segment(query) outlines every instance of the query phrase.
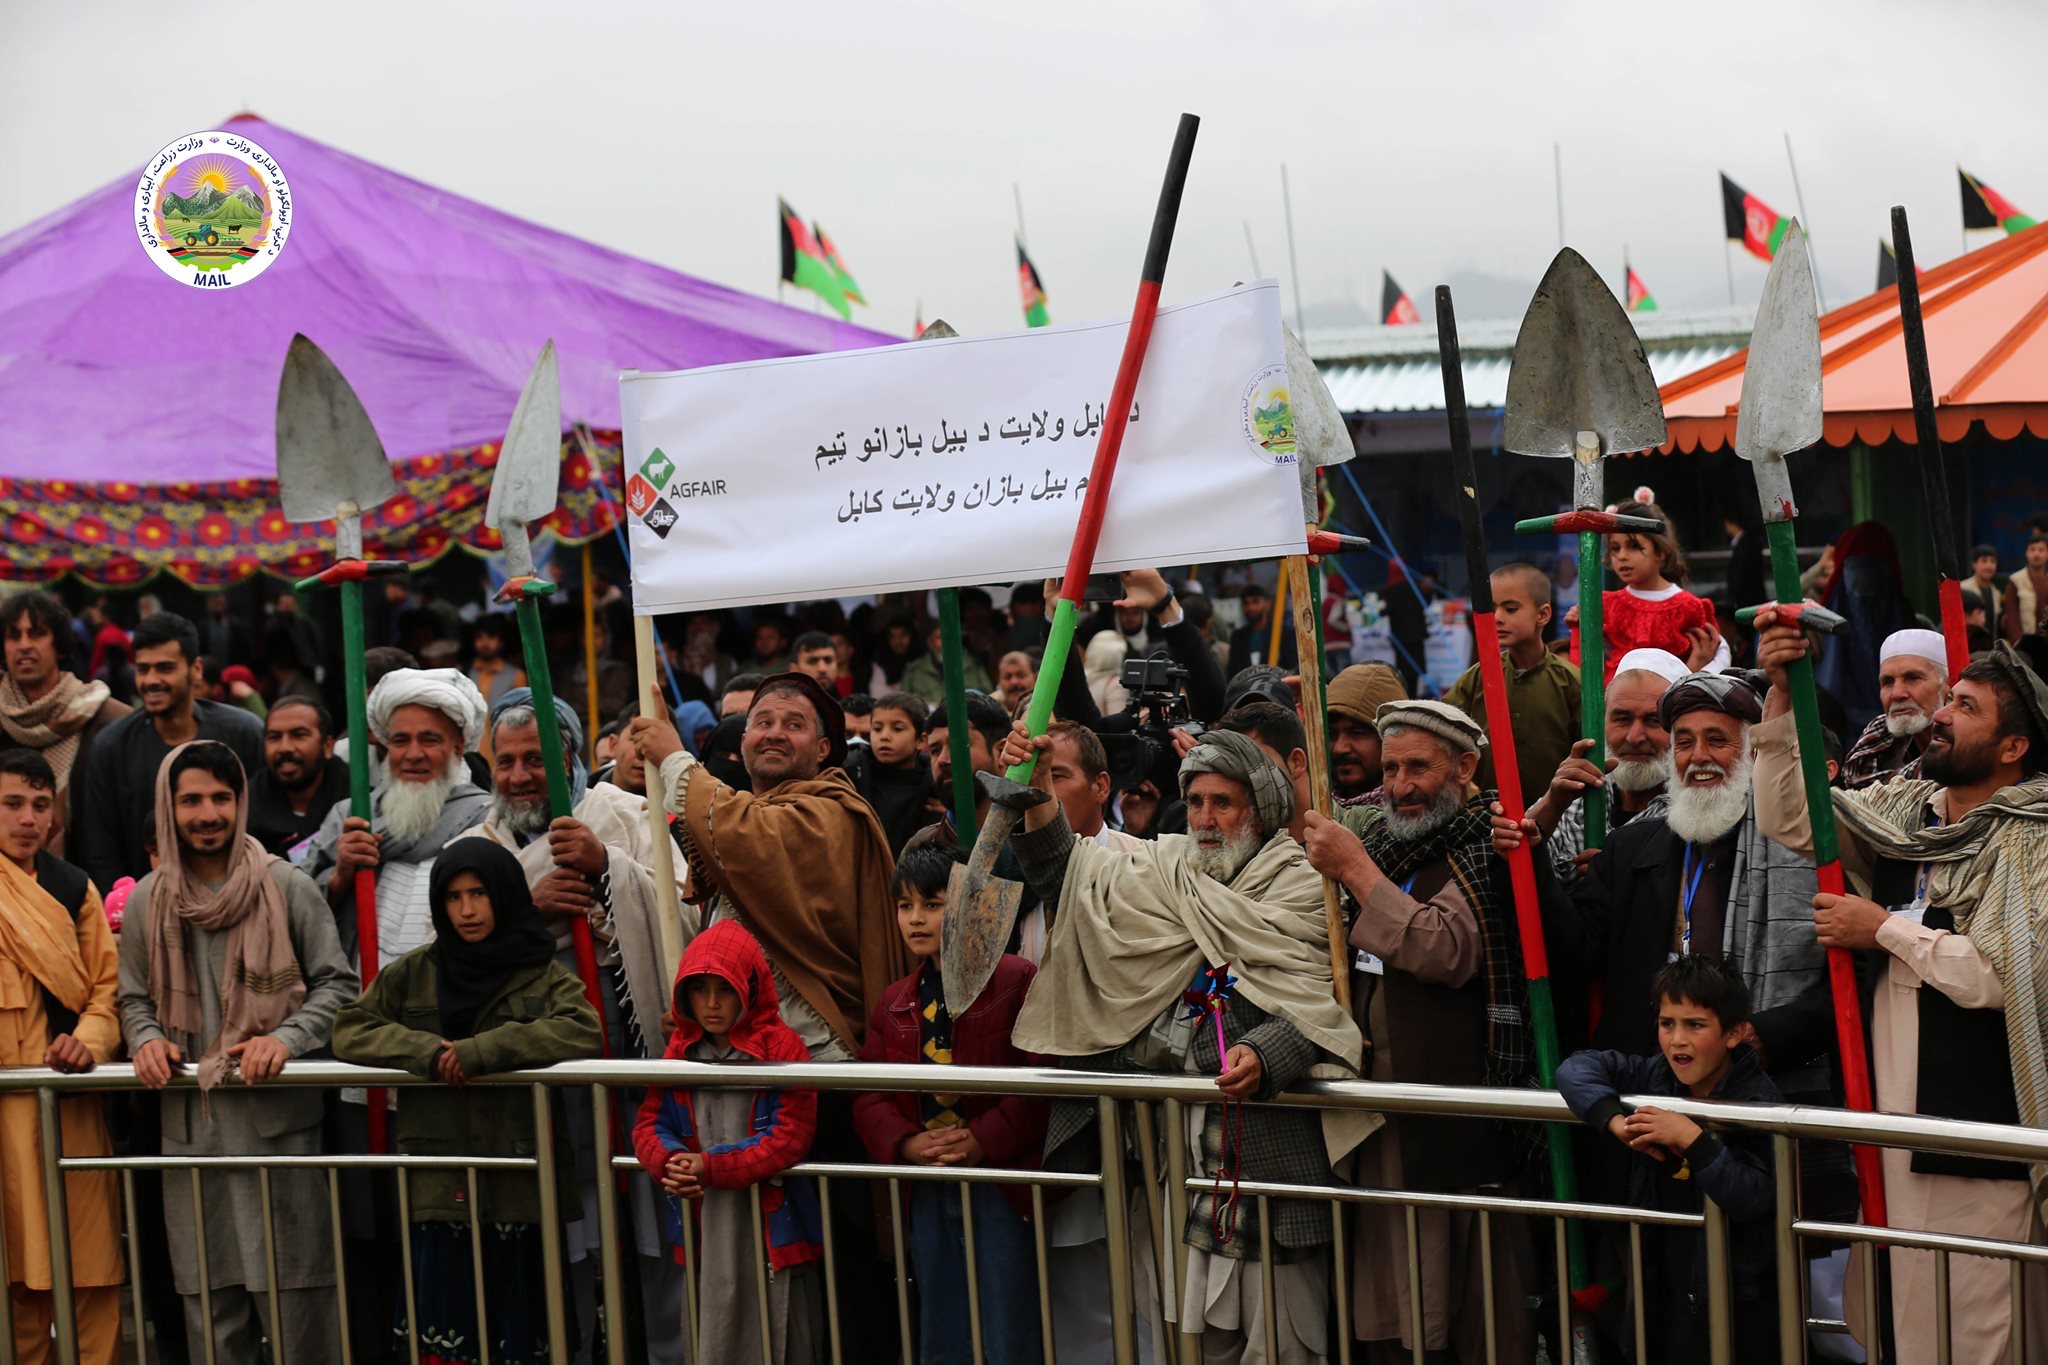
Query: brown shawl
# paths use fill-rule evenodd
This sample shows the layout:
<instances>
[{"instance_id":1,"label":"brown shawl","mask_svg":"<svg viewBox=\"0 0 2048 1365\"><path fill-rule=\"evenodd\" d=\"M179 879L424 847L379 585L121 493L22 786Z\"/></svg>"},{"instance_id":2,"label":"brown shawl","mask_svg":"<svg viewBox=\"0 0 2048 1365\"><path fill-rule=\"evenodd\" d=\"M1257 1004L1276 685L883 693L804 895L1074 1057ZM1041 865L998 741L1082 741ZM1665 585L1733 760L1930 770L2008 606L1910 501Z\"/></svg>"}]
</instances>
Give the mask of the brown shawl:
<instances>
[{"instance_id":1,"label":"brown shawl","mask_svg":"<svg viewBox=\"0 0 2048 1365\"><path fill-rule=\"evenodd\" d=\"M85 683L70 673L60 673L56 685L38 699L30 701L10 675L0 675L0 730L11 742L40 751L51 766L56 778L55 818L46 847L58 857L64 854L69 779L87 729L110 701L110 690L104 682ZM125 714L127 709L116 704L117 713Z\"/></svg>"},{"instance_id":2,"label":"brown shawl","mask_svg":"<svg viewBox=\"0 0 2048 1365\"><path fill-rule=\"evenodd\" d=\"M247 790L239 801L228 877L215 888L200 882L186 870L175 825L170 776L174 762L189 745L180 745L167 754L157 773L155 811L158 857L149 903L149 984L159 1023L168 1031L197 1042L204 1020L197 975L188 952L188 935L192 930L227 933L219 1034L201 1046L197 1078L203 1092L223 1079L229 1060L227 1049L243 1041L271 1033L297 1010L307 993L291 938L284 894L268 865L275 860L247 830Z\"/></svg>"},{"instance_id":3,"label":"brown shawl","mask_svg":"<svg viewBox=\"0 0 2048 1365\"><path fill-rule=\"evenodd\" d=\"M867 1020L887 987L909 972L909 958L895 923L890 885L893 862L884 830L842 769L829 768L814 779L788 781L761 795L735 791L699 768L687 780L682 818L690 849L689 863L701 889L722 891L763 946L772 963L850 1050L859 1051Z\"/></svg>"}]
</instances>

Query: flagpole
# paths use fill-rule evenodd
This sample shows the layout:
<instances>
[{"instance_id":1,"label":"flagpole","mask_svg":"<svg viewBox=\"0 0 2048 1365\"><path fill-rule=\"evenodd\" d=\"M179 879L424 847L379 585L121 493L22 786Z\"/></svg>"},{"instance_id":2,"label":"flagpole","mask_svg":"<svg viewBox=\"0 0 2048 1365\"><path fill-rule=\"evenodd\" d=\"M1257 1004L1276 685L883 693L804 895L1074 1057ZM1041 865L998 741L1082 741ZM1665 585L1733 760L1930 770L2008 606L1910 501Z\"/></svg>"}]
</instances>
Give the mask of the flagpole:
<instances>
[{"instance_id":1,"label":"flagpole","mask_svg":"<svg viewBox=\"0 0 2048 1365\"><path fill-rule=\"evenodd\" d=\"M1727 281L1728 300L1731 306L1736 303L1732 271L1732 250L1729 239L1724 236L1724 264L1727 274Z\"/></svg>"},{"instance_id":2,"label":"flagpole","mask_svg":"<svg viewBox=\"0 0 2048 1365\"><path fill-rule=\"evenodd\" d=\"M1262 278L1262 272L1260 268L1249 220L1245 219L1243 224L1244 232L1252 267L1252 275L1254 279Z\"/></svg>"},{"instance_id":3,"label":"flagpole","mask_svg":"<svg viewBox=\"0 0 2048 1365\"><path fill-rule=\"evenodd\" d=\"M1561 142L1553 142L1554 162L1554 179L1558 233L1558 247L1562 251L1566 245L1566 236L1562 182L1561 157Z\"/></svg>"},{"instance_id":4,"label":"flagpole","mask_svg":"<svg viewBox=\"0 0 2048 1365\"><path fill-rule=\"evenodd\" d=\"M1785 130L1783 137L1795 190L1795 200L1798 204L1800 225L1807 238L1809 259L1814 260L1810 229L1811 223L1804 201L1789 132ZM1813 275L1817 299L1821 310L1824 314L1827 310L1823 282L1816 261Z\"/></svg>"},{"instance_id":5,"label":"flagpole","mask_svg":"<svg viewBox=\"0 0 2048 1365\"><path fill-rule=\"evenodd\" d=\"M1017 224L1017 235L1019 242L1028 251L1028 239L1025 229L1025 223L1021 195L1021 183L1013 181L1013 194Z\"/></svg>"},{"instance_id":6,"label":"flagpole","mask_svg":"<svg viewBox=\"0 0 2048 1365\"><path fill-rule=\"evenodd\" d=\"M1301 300L1290 192L1286 163L1282 161L1281 174L1291 280L1296 318L1295 328L1297 335L1304 335Z\"/></svg>"}]
</instances>

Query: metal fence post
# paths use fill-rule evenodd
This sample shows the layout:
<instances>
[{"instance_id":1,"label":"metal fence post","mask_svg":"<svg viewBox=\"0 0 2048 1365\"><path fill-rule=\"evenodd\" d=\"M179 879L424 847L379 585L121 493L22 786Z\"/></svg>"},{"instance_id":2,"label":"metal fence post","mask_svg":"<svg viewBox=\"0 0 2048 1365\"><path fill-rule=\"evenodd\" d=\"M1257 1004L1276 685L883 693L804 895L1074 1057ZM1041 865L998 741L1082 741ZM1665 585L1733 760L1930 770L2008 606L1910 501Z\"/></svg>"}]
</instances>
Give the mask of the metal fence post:
<instances>
[{"instance_id":1,"label":"metal fence post","mask_svg":"<svg viewBox=\"0 0 2048 1365\"><path fill-rule=\"evenodd\" d=\"M1774 1225L1776 1244L1780 1355L1782 1365L1799 1365L1805 1358L1805 1314L1802 1287L1804 1265L1794 1227L1797 1217L1797 1150L1790 1136L1778 1133L1772 1139L1776 1202Z\"/></svg>"},{"instance_id":2,"label":"metal fence post","mask_svg":"<svg viewBox=\"0 0 2048 1365\"><path fill-rule=\"evenodd\" d=\"M1734 1365L1732 1342L1732 1267L1726 1214L1712 1198L1703 1198L1702 1203L1707 1262L1707 1298L1709 1358L1713 1365Z\"/></svg>"},{"instance_id":3,"label":"metal fence post","mask_svg":"<svg viewBox=\"0 0 2048 1365\"><path fill-rule=\"evenodd\" d=\"M618 1175L613 1168L613 1138L610 1087L598 1083L591 1087L597 1178L596 1190L603 1285L603 1307L608 1365L626 1365L626 1328L621 1279L623 1272L619 1248L617 1198Z\"/></svg>"},{"instance_id":4,"label":"metal fence post","mask_svg":"<svg viewBox=\"0 0 2048 1365\"><path fill-rule=\"evenodd\" d=\"M79 1365L74 1287L72 1281L67 1193L61 1164L62 1138L57 1091L44 1086L36 1091L36 1096L52 1282L52 1307L58 1365Z\"/></svg>"},{"instance_id":5,"label":"metal fence post","mask_svg":"<svg viewBox=\"0 0 2048 1365\"><path fill-rule=\"evenodd\" d=\"M1105 1226L1108 1248L1113 1348L1116 1365L1138 1365L1128 1219L1128 1195L1124 1171L1124 1147L1121 1121L1116 1099L1106 1095L1096 1099Z\"/></svg>"},{"instance_id":6,"label":"metal fence post","mask_svg":"<svg viewBox=\"0 0 2048 1365\"><path fill-rule=\"evenodd\" d=\"M564 1300L570 1289L564 1272L563 1237L555 1159L555 1138L550 1089L545 1084L535 1083L532 1090L539 1201L540 1240L542 1248L544 1275L548 1289L546 1306L551 1360L561 1362L570 1359Z\"/></svg>"}]
</instances>

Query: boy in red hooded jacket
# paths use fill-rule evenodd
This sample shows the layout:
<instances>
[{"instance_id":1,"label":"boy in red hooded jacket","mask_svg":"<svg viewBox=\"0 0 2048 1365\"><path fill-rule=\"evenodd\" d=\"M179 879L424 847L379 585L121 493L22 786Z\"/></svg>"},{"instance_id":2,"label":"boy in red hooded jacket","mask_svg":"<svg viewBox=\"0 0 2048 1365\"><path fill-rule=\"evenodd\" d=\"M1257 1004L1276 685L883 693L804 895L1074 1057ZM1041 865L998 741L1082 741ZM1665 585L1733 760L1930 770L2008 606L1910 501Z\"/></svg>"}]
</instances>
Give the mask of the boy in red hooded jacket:
<instances>
[{"instance_id":1,"label":"boy in red hooded jacket","mask_svg":"<svg viewBox=\"0 0 2048 1365\"><path fill-rule=\"evenodd\" d=\"M908 850L897 864L892 881L899 929L919 967L887 989L868 1024L862 1062L1031 1066L1039 1060L1016 1049L1009 1035L1036 968L1021 956L1003 955L988 985L965 1013L953 1018L945 1007L937 957L949 875L956 860L949 851L933 846ZM1036 1169L1050 1108L1045 1100L1020 1097L896 1093L865 1093L854 1100L854 1123L874 1162ZM984 1356L991 1365L1037 1365L1042 1358L1034 1241L1029 1228L1029 1186L979 1184L971 1194ZM960 1183L918 1181L908 1187L910 1245L920 1296L920 1359L924 1365L965 1365L972 1360Z\"/></svg>"},{"instance_id":2,"label":"boy in red hooded jacket","mask_svg":"<svg viewBox=\"0 0 2048 1365\"><path fill-rule=\"evenodd\" d=\"M823 1359L822 1241L816 1191L808 1179L781 1175L808 1155L815 1131L817 1098L814 1090L774 1088L755 1090L668 1088L648 1091L635 1123L634 1146L641 1164L669 1195L669 1236L678 1263L686 1260L683 1218L689 1217L699 1268L697 1360L762 1360L756 1297L757 1264L749 1187L760 1186L761 1229L768 1251L772 1358L787 1365ZM675 1028L664 1055L671 1060L741 1064L809 1060L808 1049L779 1015L777 996L759 943L736 921L726 919L697 934L682 957L674 993Z\"/></svg>"}]
</instances>

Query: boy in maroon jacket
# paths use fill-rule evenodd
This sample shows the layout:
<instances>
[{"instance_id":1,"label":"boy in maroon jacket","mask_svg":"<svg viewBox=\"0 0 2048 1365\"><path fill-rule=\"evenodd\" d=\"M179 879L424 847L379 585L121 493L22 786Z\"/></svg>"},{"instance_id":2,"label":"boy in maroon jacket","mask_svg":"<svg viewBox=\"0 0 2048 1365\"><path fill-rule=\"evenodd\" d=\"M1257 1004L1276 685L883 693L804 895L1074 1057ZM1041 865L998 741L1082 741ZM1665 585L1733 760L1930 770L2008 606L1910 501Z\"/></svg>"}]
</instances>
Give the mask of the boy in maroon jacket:
<instances>
[{"instance_id":1,"label":"boy in maroon jacket","mask_svg":"<svg viewBox=\"0 0 2048 1365\"><path fill-rule=\"evenodd\" d=\"M892 882L900 930L919 967L886 990L869 1023L861 1061L949 1065L1035 1065L1037 1059L1014 1048L1009 1035L1036 968L1019 956L1004 955L987 987L964 1015L953 1018L944 1003L938 959L947 885L956 858L944 849L929 846L908 851L897 865ZM1037 1166L1049 1108L1043 1099L898 1093L865 1093L854 1102L855 1124L872 1158L877 1163L1028 1168ZM1037 1365L1042 1356L1037 1308L1038 1289L1028 1187L977 1185L971 1195L983 1345L989 1365ZM962 1221L964 1182L913 1182L908 1189L911 1253L921 1300L921 1360L928 1365L950 1365L971 1360Z\"/></svg>"}]
</instances>

